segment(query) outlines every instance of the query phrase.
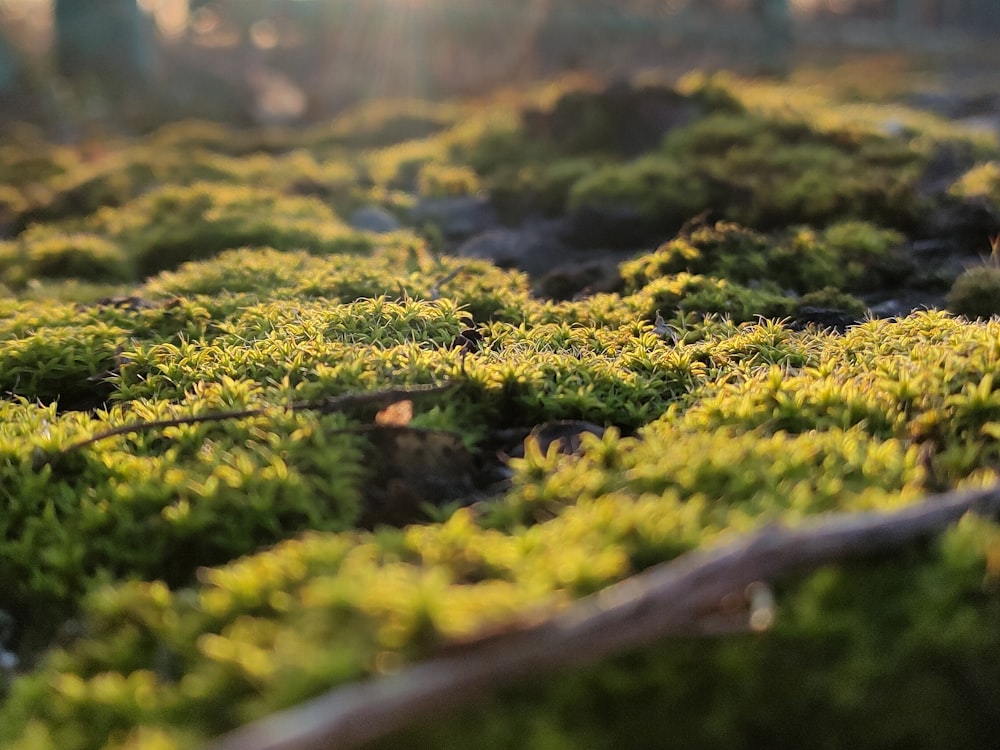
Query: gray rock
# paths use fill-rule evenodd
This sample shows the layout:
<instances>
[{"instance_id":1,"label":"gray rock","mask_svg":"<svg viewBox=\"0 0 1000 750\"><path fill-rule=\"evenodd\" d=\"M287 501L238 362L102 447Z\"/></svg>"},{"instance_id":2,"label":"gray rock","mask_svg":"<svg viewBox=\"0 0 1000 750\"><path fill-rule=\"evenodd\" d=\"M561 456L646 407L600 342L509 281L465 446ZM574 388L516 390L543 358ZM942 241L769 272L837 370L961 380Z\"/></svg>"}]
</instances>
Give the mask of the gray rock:
<instances>
[{"instance_id":1,"label":"gray rock","mask_svg":"<svg viewBox=\"0 0 1000 750\"><path fill-rule=\"evenodd\" d=\"M538 277L533 285L535 292L543 296L559 300L577 298L581 296L604 292L620 291L622 283L618 268L620 262L626 257L619 253L608 252L596 257L568 262L555 267Z\"/></svg>"},{"instance_id":2,"label":"gray rock","mask_svg":"<svg viewBox=\"0 0 1000 750\"><path fill-rule=\"evenodd\" d=\"M19 659L15 653L6 649L10 644L13 638L16 622L12 615L4 610L0 610L0 687L4 686L4 673L9 672L13 672L19 665Z\"/></svg>"},{"instance_id":3,"label":"gray rock","mask_svg":"<svg viewBox=\"0 0 1000 750\"><path fill-rule=\"evenodd\" d=\"M436 225L445 240L451 242L459 242L496 227L500 226L499 218L488 200L471 196L423 198L411 209L409 218L411 223L419 229L427 225Z\"/></svg>"},{"instance_id":4,"label":"gray rock","mask_svg":"<svg viewBox=\"0 0 1000 750\"><path fill-rule=\"evenodd\" d=\"M378 206L370 205L359 208L352 213L349 219L350 226L355 229L377 233L388 233L400 229L401 225L397 218L390 212Z\"/></svg>"},{"instance_id":5,"label":"gray rock","mask_svg":"<svg viewBox=\"0 0 1000 750\"><path fill-rule=\"evenodd\" d=\"M811 325L841 333L851 326L858 324L861 320L856 314L842 309L807 306L803 306L796 313L789 322L789 327L793 330L803 330Z\"/></svg>"},{"instance_id":6,"label":"gray rock","mask_svg":"<svg viewBox=\"0 0 1000 750\"><path fill-rule=\"evenodd\" d=\"M877 318L904 317L915 310L932 309L946 309L944 293L923 289L904 288L896 290L889 296L867 300L870 314Z\"/></svg>"},{"instance_id":7,"label":"gray rock","mask_svg":"<svg viewBox=\"0 0 1000 750\"><path fill-rule=\"evenodd\" d=\"M639 210L629 206L617 205L585 205L572 212L566 219L562 231L563 238L572 245L583 248L605 247L618 249L639 247L653 243L656 239L666 233L671 234L681 227L683 219L677 218L663 223L672 225L669 232L641 214Z\"/></svg>"},{"instance_id":8,"label":"gray rock","mask_svg":"<svg viewBox=\"0 0 1000 750\"><path fill-rule=\"evenodd\" d=\"M533 275L542 274L572 259L574 255L573 250L555 238L545 233L528 230L504 229L494 229L474 236L458 247L455 254L461 257L487 259L501 267L519 269Z\"/></svg>"}]
</instances>

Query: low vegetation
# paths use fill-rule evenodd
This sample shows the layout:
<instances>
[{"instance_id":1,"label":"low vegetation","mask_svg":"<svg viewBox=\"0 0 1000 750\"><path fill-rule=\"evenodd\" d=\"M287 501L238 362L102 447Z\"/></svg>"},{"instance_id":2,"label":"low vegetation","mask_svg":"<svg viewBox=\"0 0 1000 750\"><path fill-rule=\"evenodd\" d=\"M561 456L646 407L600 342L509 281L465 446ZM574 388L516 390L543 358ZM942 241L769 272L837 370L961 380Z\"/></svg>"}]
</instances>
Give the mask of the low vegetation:
<instances>
[{"instance_id":1,"label":"low vegetation","mask_svg":"<svg viewBox=\"0 0 1000 750\"><path fill-rule=\"evenodd\" d=\"M187 749L340 685L396 673L424 660L562 613L575 602L654 566L776 524L792 527L835 513L897 511L932 493L1000 481L1000 328L996 268L988 263L958 278L946 309L878 320L860 297L916 273L912 242L928 235L933 212L989 204L969 232L994 233L997 147L916 116L891 134L881 121L848 117L834 99L804 100L800 111L772 107L773 86L710 78L618 90L575 79L472 108L409 102L350 113L326 128L300 133L236 134L205 124L175 125L138 142L116 144L104 164L38 142L0 151L0 217L10 236L0 244L0 666L0 745L18 750ZM705 747L993 747L1000 689L1000 524L970 514L942 535L888 554L776 580L773 627L672 639L509 689L476 707L418 724L384 740L384 747ZM406 220L419 201L486 195L506 222L552 219L592 211L626 212L640 240L608 289L560 301L537 297L526 273L443 252L440 228ZM665 136L621 129L614 112L636 100L659 102ZM971 157L938 194L924 180L937 150L959 146ZM347 217L360 206L375 206L400 219L400 229L381 234L352 227ZM539 437L555 424L563 440Z\"/></svg>"}]
</instances>

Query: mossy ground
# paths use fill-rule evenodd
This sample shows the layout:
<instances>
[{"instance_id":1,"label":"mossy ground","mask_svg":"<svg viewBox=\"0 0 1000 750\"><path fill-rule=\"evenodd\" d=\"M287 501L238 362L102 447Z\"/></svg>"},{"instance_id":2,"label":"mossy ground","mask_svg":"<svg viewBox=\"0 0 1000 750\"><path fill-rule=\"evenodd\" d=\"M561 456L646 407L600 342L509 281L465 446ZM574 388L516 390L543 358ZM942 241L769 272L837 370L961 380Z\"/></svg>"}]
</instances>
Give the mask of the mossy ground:
<instances>
[{"instance_id":1,"label":"mossy ground","mask_svg":"<svg viewBox=\"0 0 1000 750\"><path fill-rule=\"evenodd\" d=\"M1000 322L933 311L867 322L857 295L908 272L910 242L930 231L929 212L995 198L997 146L906 110L863 110L805 90L714 77L690 80L658 99L679 103L684 114L665 137L634 152L635 140L615 140L618 124L592 81L569 81L473 106L408 103L362 111L306 133L233 134L210 125L174 125L139 142L116 144L101 164L38 141L0 150L0 215L11 235L0 246L0 388L0 608L15 621L0 649L22 663L1 673L0 744L13 748L184 748L338 685L397 669L457 640L551 612L647 567L761 527L840 511L896 509L932 491L996 481L1000 457ZM508 692L484 707L414 729L386 746L582 747L992 747L999 722L1000 526L968 517L942 537L894 555L777 583L778 618L771 633L670 642ZM653 240L620 265L618 289L563 302L537 298L524 273L440 254L426 225L381 235L352 229L343 218L360 206L377 205L402 218L421 197L487 194L509 221L608 206L629 210ZM413 440L448 434L480 467L412 525L359 529L385 465L406 456L373 454L372 409L289 408L352 393L439 383L455 384L448 392L414 401ZM504 438L554 420L580 420L603 429L574 454L531 442L498 473ZM244 409L255 414L118 435L74 450L72 445L123 423L188 417ZM924 184L928 166L942 147L969 156L937 194ZM811 309L839 311L858 325L829 328L807 324Z\"/></svg>"}]
</instances>

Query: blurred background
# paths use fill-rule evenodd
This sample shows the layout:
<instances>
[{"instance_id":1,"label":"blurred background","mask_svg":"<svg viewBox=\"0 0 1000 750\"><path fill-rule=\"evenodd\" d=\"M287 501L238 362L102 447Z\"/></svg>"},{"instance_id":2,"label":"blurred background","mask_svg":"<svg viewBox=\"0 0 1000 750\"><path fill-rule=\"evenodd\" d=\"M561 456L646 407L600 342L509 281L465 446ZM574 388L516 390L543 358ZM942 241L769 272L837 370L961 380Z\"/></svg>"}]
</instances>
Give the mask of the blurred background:
<instances>
[{"instance_id":1,"label":"blurred background","mask_svg":"<svg viewBox=\"0 0 1000 750\"><path fill-rule=\"evenodd\" d=\"M887 52L922 61L947 78L975 88L987 111L1000 111L996 98L1000 29L999 0L0 0L0 129L16 122L32 122L53 138L73 139L80 123L98 122L119 132L142 132L170 120L199 117L241 125L298 125L325 119L361 100L373 98L469 96L577 69L591 69L611 78L651 68L679 74L692 69L734 69L738 72L783 76L799 66L860 55L874 66L884 65ZM854 69L860 78L877 73L861 64ZM939 107L950 107L946 83Z\"/></svg>"}]
</instances>

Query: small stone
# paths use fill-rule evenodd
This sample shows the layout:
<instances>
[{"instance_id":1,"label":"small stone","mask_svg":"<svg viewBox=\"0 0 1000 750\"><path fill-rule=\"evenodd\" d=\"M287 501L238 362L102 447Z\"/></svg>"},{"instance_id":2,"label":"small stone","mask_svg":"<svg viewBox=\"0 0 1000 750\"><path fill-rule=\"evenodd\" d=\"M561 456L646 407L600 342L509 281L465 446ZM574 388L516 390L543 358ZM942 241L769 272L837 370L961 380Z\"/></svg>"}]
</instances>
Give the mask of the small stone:
<instances>
[{"instance_id":1,"label":"small stone","mask_svg":"<svg viewBox=\"0 0 1000 750\"><path fill-rule=\"evenodd\" d=\"M0 649L0 671L12 671L18 668L19 664L19 659L14 653Z\"/></svg>"},{"instance_id":2,"label":"small stone","mask_svg":"<svg viewBox=\"0 0 1000 750\"><path fill-rule=\"evenodd\" d=\"M387 233L399 230L401 225L397 218L390 212L378 206L371 205L361 207L353 212L349 219L350 226L355 229L377 233Z\"/></svg>"},{"instance_id":3,"label":"small stone","mask_svg":"<svg viewBox=\"0 0 1000 750\"><path fill-rule=\"evenodd\" d=\"M501 267L518 269L533 275L543 273L566 262L572 254L571 249L555 238L529 230L495 229L474 236L456 249L455 254L460 257L486 259Z\"/></svg>"},{"instance_id":4,"label":"small stone","mask_svg":"<svg viewBox=\"0 0 1000 750\"><path fill-rule=\"evenodd\" d=\"M458 242L498 226L499 218L488 200L471 196L427 198L421 200L411 209L409 221L419 229L428 224L437 225L444 239Z\"/></svg>"}]
</instances>

